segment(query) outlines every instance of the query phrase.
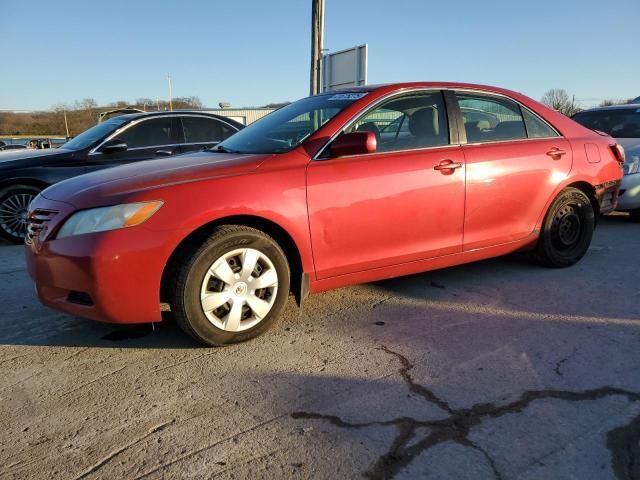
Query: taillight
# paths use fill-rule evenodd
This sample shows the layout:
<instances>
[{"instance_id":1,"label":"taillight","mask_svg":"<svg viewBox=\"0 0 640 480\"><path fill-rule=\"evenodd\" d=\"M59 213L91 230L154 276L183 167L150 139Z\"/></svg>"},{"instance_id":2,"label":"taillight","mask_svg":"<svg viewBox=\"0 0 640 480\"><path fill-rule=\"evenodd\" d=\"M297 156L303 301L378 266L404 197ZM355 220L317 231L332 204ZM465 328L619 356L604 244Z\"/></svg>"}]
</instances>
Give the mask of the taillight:
<instances>
[{"instance_id":1,"label":"taillight","mask_svg":"<svg viewBox=\"0 0 640 480\"><path fill-rule=\"evenodd\" d=\"M622 168L623 164L624 166L625 160L625 152L623 147L619 144L615 144L610 146L615 158Z\"/></svg>"}]
</instances>

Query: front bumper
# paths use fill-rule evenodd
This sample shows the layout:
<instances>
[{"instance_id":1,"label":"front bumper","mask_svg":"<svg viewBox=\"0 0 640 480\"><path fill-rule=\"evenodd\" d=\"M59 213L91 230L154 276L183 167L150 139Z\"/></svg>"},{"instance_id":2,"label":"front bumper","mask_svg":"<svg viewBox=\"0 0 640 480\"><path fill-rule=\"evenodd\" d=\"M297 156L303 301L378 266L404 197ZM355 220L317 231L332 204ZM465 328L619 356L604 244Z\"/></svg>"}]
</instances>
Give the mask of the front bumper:
<instances>
[{"instance_id":1,"label":"front bumper","mask_svg":"<svg viewBox=\"0 0 640 480\"><path fill-rule=\"evenodd\" d=\"M618 200L617 210L624 211L636 209L640 209L640 173L636 173L629 175L625 175L622 180Z\"/></svg>"},{"instance_id":2,"label":"front bumper","mask_svg":"<svg viewBox=\"0 0 640 480\"><path fill-rule=\"evenodd\" d=\"M55 202L38 197L31 206L37 211L54 211L44 230L28 240L25 250L28 271L35 283L39 299L45 305L69 314L109 323L144 323L161 321L160 306L160 282L164 266L169 254L162 241L163 235L146 229L142 226L91 234L78 235L57 240L49 238L72 211L72 207L61 202Z\"/></svg>"}]
</instances>

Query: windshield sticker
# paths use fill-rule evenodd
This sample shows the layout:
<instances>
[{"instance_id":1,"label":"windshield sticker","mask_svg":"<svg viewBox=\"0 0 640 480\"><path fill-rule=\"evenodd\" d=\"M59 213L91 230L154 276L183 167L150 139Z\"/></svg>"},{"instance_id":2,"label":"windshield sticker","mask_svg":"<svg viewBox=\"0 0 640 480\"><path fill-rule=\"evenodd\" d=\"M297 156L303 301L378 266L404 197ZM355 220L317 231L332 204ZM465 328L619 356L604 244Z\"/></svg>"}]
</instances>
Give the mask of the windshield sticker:
<instances>
[{"instance_id":1,"label":"windshield sticker","mask_svg":"<svg viewBox=\"0 0 640 480\"><path fill-rule=\"evenodd\" d=\"M367 93L343 93L341 94L336 94L332 96L328 99L329 101L342 100L357 100L367 95Z\"/></svg>"}]
</instances>

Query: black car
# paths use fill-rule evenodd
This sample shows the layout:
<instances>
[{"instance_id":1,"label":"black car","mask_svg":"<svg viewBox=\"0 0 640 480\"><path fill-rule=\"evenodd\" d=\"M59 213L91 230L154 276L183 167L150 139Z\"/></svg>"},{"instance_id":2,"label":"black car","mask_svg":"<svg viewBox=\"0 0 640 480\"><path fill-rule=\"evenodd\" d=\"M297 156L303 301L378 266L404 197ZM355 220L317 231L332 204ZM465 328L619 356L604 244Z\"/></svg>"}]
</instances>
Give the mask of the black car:
<instances>
[{"instance_id":1,"label":"black car","mask_svg":"<svg viewBox=\"0 0 640 480\"><path fill-rule=\"evenodd\" d=\"M170 112L139 113L123 115L111 118L87 130L56 149L32 149L0 152L0 236L16 243L22 243L26 232L26 219L28 207L32 199L44 188L68 178L117 165L179 154L212 147L241 129L243 125L225 117L199 112L174 111Z\"/></svg>"},{"instance_id":2,"label":"black car","mask_svg":"<svg viewBox=\"0 0 640 480\"><path fill-rule=\"evenodd\" d=\"M18 144L5 144L0 146L0 151L18 150L22 150L27 148L26 145Z\"/></svg>"}]
</instances>

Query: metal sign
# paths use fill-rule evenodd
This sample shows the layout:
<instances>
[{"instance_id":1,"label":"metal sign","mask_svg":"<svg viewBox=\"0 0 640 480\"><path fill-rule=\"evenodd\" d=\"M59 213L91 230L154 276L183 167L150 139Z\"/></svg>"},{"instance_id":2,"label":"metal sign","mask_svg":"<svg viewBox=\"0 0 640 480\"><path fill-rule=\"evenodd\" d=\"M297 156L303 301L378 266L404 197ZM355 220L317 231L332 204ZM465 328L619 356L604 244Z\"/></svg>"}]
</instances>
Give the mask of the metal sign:
<instances>
[{"instance_id":1,"label":"metal sign","mask_svg":"<svg viewBox=\"0 0 640 480\"><path fill-rule=\"evenodd\" d=\"M323 78L322 87L323 92L331 91L344 88L366 85L367 81L368 57L368 45L364 44L355 47L323 55L322 66L322 74Z\"/></svg>"}]
</instances>

